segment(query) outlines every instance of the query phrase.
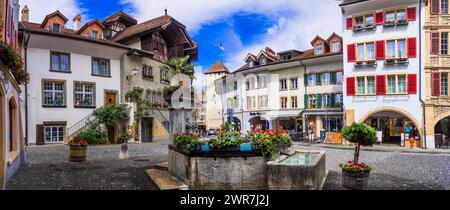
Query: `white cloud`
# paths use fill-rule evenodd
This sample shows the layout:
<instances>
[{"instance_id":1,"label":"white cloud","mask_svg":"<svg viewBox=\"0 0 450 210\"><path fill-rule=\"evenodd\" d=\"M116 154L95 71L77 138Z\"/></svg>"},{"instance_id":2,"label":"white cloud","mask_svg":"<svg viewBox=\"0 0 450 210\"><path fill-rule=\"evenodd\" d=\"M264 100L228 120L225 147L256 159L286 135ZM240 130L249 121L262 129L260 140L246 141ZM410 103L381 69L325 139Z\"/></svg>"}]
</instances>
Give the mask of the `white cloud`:
<instances>
[{"instance_id":1,"label":"white cloud","mask_svg":"<svg viewBox=\"0 0 450 210\"><path fill-rule=\"evenodd\" d=\"M232 65L229 66L232 71L237 69L243 64L243 60L246 54L250 52L255 53L267 46L277 51L292 49L297 49L302 50L311 48L309 43L317 34L325 38L329 36L333 32L341 33L341 16L337 1L333 0L247 0L192 0L188 2L185 0L172 0L168 1L158 0L122 0L123 2L130 3L134 9L134 15L141 21L160 16L164 13L164 8L167 7L170 15L174 17L187 26L191 32L195 33L202 25L225 19L238 12L244 12L261 14L273 17L280 17L275 25L269 28L267 32L254 40L253 44L249 46L242 46L237 34L230 33L226 36L237 42L240 50L237 52L226 52L224 62ZM226 49L227 43L223 43Z\"/></svg>"},{"instance_id":2,"label":"white cloud","mask_svg":"<svg viewBox=\"0 0 450 210\"><path fill-rule=\"evenodd\" d=\"M206 82L205 78L205 74L203 74L203 70L202 66L196 66L195 71L195 75L196 79L193 82L193 86L196 90L200 92L204 90L205 90Z\"/></svg>"},{"instance_id":3,"label":"white cloud","mask_svg":"<svg viewBox=\"0 0 450 210\"><path fill-rule=\"evenodd\" d=\"M74 16L81 13L85 22L88 18L85 14L86 10L82 9L76 0L20 0L19 3L22 9L26 4L30 10L30 18L29 16L31 22L41 23L45 17L45 16L58 10L65 16L69 19L69 22L71 22ZM71 25L66 25L66 27L71 27Z\"/></svg>"}]
</instances>

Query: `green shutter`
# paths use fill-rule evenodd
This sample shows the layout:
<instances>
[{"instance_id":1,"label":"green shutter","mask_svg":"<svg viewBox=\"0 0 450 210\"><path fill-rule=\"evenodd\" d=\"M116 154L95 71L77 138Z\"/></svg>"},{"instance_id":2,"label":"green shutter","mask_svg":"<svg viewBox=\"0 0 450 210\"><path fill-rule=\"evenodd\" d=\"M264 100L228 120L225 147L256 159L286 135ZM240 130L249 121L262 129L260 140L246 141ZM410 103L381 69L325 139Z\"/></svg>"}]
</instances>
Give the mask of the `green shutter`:
<instances>
[{"instance_id":1,"label":"green shutter","mask_svg":"<svg viewBox=\"0 0 450 210\"><path fill-rule=\"evenodd\" d=\"M331 72L330 75L330 83L332 84L336 84L336 72Z\"/></svg>"},{"instance_id":2,"label":"green shutter","mask_svg":"<svg viewBox=\"0 0 450 210\"><path fill-rule=\"evenodd\" d=\"M308 107L309 97L306 93L304 96L304 106L305 104L304 108L307 109Z\"/></svg>"},{"instance_id":3,"label":"green shutter","mask_svg":"<svg viewBox=\"0 0 450 210\"><path fill-rule=\"evenodd\" d=\"M331 108L335 108L335 102L336 94L334 93L333 92L330 96L330 106Z\"/></svg>"},{"instance_id":4,"label":"green shutter","mask_svg":"<svg viewBox=\"0 0 450 210\"><path fill-rule=\"evenodd\" d=\"M317 94L316 97L316 108L322 108L322 94Z\"/></svg>"},{"instance_id":5,"label":"green shutter","mask_svg":"<svg viewBox=\"0 0 450 210\"><path fill-rule=\"evenodd\" d=\"M308 86L308 74L304 74L304 85L307 86Z\"/></svg>"},{"instance_id":6,"label":"green shutter","mask_svg":"<svg viewBox=\"0 0 450 210\"><path fill-rule=\"evenodd\" d=\"M322 81L321 80L321 73L317 73L316 76L316 85L321 85Z\"/></svg>"}]
</instances>

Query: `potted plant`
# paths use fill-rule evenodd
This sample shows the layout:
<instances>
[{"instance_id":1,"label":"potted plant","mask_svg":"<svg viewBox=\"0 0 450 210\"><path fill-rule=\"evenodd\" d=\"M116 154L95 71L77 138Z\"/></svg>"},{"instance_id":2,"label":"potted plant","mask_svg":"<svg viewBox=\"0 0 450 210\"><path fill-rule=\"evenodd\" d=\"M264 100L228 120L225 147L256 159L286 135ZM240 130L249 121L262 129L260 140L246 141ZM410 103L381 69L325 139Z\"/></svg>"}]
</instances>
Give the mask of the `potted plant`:
<instances>
[{"instance_id":1,"label":"potted plant","mask_svg":"<svg viewBox=\"0 0 450 210\"><path fill-rule=\"evenodd\" d=\"M367 65L371 66L375 65L375 60L370 60L366 61Z\"/></svg>"},{"instance_id":2,"label":"potted plant","mask_svg":"<svg viewBox=\"0 0 450 210\"><path fill-rule=\"evenodd\" d=\"M69 143L69 161L72 162L84 162L86 161L87 151L88 144L87 141L82 138L77 136L72 140Z\"/></svg>"},{"instance_id":3,"label":"potted plant","mask_svg":"<svg viewBox=\"0 0 450 210\"><path fill-rule=\"evenodd\" d=\"M400 19L402 20L398 20L396 23L396 25L404 25L408 24L408 21L404 19Z\"/></svg>"},{"instance_id":4,"label":"potted plant","mask_svg":"<svg viewBox=\"0 0 450 210\"><path fill-rule=\"evenodd\" d=\"M91 106L91 104L90 100L86 98L86 99L83 100L83 104L86 108L87 107Z\"/></svg>"},{"instance_id":5,"label":"potted plant","mask_svg":"<svg viewBox=\"0 0 450 210\"><path fill-rule=\"evenodd\" d=\"M187 153L191 153L199 150L199 146L203 144L203 143L198 135L195 135L191 133L185 133L181 134L175 134L174 137L173 142L173 146L174 146L186 152Z\"/></svg>"},{"instance_id":6,"label":"potted plant","mask_svg":"<svg viewBox=\"0 0 450 210\"><path fill-rule=\"evenodd\" d=\"M256 130L248 131L246 138L250 139L254 144L256 149L261 151L264 156L268 158L274 158L278 153L278 149L291 145L292 140L287 131L280 129L276 131L270 130L263 131L260 129Z\"/></svg>"},{"instance_id":7,"label":"potted plant","mask_svg":"<svg viewBox=\"0 0 450 210\"><path fill-rule=\"evenodd\" d=\"M368 189L368 185L371 168L368 164L362 163L359 162L360 146L370 146L375 143L377 138L375 129L369 126L364 123L354 123L350 126L344 127L342 130L342 135L346 140L355 144L355 149L354 156L353 160L339 165L342 170L342 182L343 186L349 189L360 190Z\"/></svg>"},{"instance_id":8,"label":"potted plant","mask_svg":"<svg viewBox=\"0 0 450 210\"><path fill-rule=\"evenodd\" d=\"M243 138L241 137L239 132L233 131L224 131L222 130L218 132L217 137L217 138L210 139L208 142L213 150L226 151L239 151L240 147L240 146L243 142Z\"/></svg>"}]
</instances>

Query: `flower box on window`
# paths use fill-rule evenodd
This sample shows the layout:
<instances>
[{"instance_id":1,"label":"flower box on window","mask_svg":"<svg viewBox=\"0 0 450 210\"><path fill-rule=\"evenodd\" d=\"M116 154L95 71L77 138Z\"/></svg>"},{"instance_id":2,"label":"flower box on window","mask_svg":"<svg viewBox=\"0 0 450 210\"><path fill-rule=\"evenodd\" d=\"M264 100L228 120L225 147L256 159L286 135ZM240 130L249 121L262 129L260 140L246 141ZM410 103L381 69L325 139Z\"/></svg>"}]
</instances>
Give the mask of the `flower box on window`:
<instances>
[{"instance_id":1,"label":"flower box on window","mask_svg":"<svg viewBox=\"0 0 450 210\"><path fill-rule=\"evenodd\" d=\"M364 27L360 25L358 25L354 27L353 30L355 32L363 31L364 29Z\"/></svg>"},{"instance_id":2,"label":"flower box on window","mask_svg":"<svg viewBox=\"0 0 450 210\"><path fill-rule=\"evenodd\" d=\"M405 65L409 64L409 62L408 58L389 58L391 59L386 59L385 61L385 65Z\"/></svg>"},{"instance_id":3,"label":"flower box on window","mask_svg":"<svg viewBox=\"0 0 450 210\"><path fill-rule=\"evenodd\" d=\"M367 30L371 30L375 29L375 25L373 24L367 24L364 29Z\"/></svg>"},{"instance_id":4,"label":"flower box on window","mask_svg":"<svg viewBox=\"0 0 450 210\"><path fill-rule=\"evenodd\" d=\"M410 63L409 62L408 58L401 58L397 59L397 64L401 65L406 64Z\"/></svg>"},{"instance_id":5,"label":"flower box on window","mask_svg":"<svg viewBox=\"0 0 450 210\"><path fill-rule=\"evenodd\" d=\"M396 25L408 25L409 22L406 20L398 20L396 23Z\"/></svg>"},{"instance_id":6,"label":"flower box on window","mask_svg":"<svg viewBox=\"0 0 450 210\"><path fill-rule=\"evenodd\" d=\"M396 25L395 21L387 21L384 23L384 27L392 27Z\"/></svg>"},{"instance_id":7,"label":"flower box on window","mask_svg":"<svg viewBox=\"0 0 450 210\"><path fill-rule=\"evenodd\" d=\"M369 60L365 61L356 61L355 66L356 67L372 67L376 66L376 61L374 60Z\"/></svg>"},{"instance_id":8,"label":"flower box on window","mask_svg":"<svg viewBox=\"0 0 450 210\"><path fill-rule=\"evenodd\" d=\"M394 65L396 63L397 59L395 58L389 58L385 60L385 65Z\"/></svg>"}]
</instances>

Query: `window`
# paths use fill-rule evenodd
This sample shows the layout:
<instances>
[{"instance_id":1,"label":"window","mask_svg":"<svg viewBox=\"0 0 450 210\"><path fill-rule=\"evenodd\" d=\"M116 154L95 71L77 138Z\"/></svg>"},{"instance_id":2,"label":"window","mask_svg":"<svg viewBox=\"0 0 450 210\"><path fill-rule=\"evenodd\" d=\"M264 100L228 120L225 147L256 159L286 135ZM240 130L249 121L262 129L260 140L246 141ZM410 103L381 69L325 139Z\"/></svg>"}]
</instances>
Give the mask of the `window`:
<instances>
[{"instance_id":1,"label":"window","mask_svg":"<svg viewBox=\"0 0 450 210\"><path fill-rule=\"evenodd\" d=\"M365 27L373 27L374 25L374 16L372 15L366 15L365 18Z\"/></svg>"},{"instance_id":2,"label":"window","mask_svg":"<svg viewBox=\"0 0 450 210\"><path fill-rule=\"evenodd\" d=\"M298 97L297 96L293 96L292 98L291 96L291 108L298 108Z\"/></svg>"},{"instance_id":3,"label":"window","mask_svg":"<svg viewBox=\"0 0 450 210\"><path fill-rule=\"evenodd\" d=\"M260 108L267 108L268 106L268 96L258 96L258 103Z\"/></svg>"},{"instance_id":4,"label":"window","mask_svg":"<svg viewBox=\"0 0 450 210\"><path fill-rule=\"evenodd\" d=\"M405 58L407 57L406 44L406 40L404 39L400 39L398 40L388 40L386 43L386 47L387 55L386 55L388 59L399 58Z\"/></svg>"},{"instance_id":5,"label":"window","mask_svg":"<svg viewBox=\"0 0 450 210\"><path fill-rule=\"evenodd\" d=\"M404 58L408 57L406 55L406 40L404 39L400 39L402 40L397 40L397 57L400 58Z\"/></svg>"},{"instance_id":6,"label":"window","mask_svg":"<svg viewBox=\"0 0 450 210\"><path fill-rule=\"evenodd\" d=\"M152 66L144 65L143 66L143 70L142 75L144 79L153 79L153 71Z\"/></svg>"},{"instance_id":7,"label":"window","mask_svg":"<svg viewBox=\"0 0 450 210\"><path fill-rule=\"evenodd\" d=\"M336 72L336 84L342 84L344 79L343 72Z\"/></svg>"},{"instance_id":8,"label":"window","mask_svg":"<svg viewBox=\"0 0 450 210\"><path fill-rule=\"evenodd\" d=\"M281 79L280 82L280 90L287 90L288 89L287 84L287 79Z\"/></svg>"},{"instance_id":9,"label":"window","mask_svg":"<svg viewBox=\"0 0 450 210\"><path fill-rule=\"evenodd\" d=\"M343 94L339 93L341 94L336 94L335 103L335 107L338 108L342 108L343 106Z\"/></svg>"},{"instance_id":10,"label":"window","mask_svg":"<svg viewBox=\"0 0 450 210\"><path fill-rule=\"evenodd\" d=\"M251 68L254 67L254 61L250 61L248 64L250 69Z\"/></svg>"},{"instance_id":11,"label":"window","mask_svg":"<svg viewBox=\"0 0 450 210\"><path fill-rule=\"evenodd\" d=\"M64 134L65 126L46 126L44 127L45 133L45 142L49 144L54 143L60 143L64 141Z\"/></svg>"},{"instance_id":12,"label":"window","mask_svg":"<svg viewBox=\"0 0 450 210\"><path fill-rule=\"evenodd\" d=\"M234 81L233 84L233 89L236 91L238 89L238 85L237 81Z\"/></svg>"},{"instance_id":13,"label":"window","mask_svg":"<svg viewBox=\"0 0 450 210\"><path fill-rule=\"evenodd\" d=\"M167 70L160 70L160 79L161 83L165 83L166 84L170 83L169 76L169 71Z\"/></svg>"},{"instance_id":14,"label":"window","mask_svg":"<svg viewBox=\"0 0 450 210\"><path fill-rule=\"evenodd\" d=\"M368 76L366 77L358 77L357 80L357 94L360 95L371 95L375 94L376 88L375 81L375 77L373 76Z\"/></svg>"},{"instance_id":15,"label":"window","mask_svg":"<svg viewBox=\"0 0 450 210\"><path fill-rule=\"evenodd\" d=\"M91 38L95 40L98 38L98 32L94 30L91 32Z\"/></svg>"},{"instance_id":16,"label":"window","mask_svg":"<svg viewBox=\"0 0 450 210\"><path fill-rule=\"evenodd\" d=\"M390 94L403 94L407 93L407 86L406 75L388 75L387 78L387 86L388 84L387 93Z\"/></svg>"},{"instance_id":17,"label":"window","mask_svg":"<svg viewBox=\"0 0 450 210\"><path fill-rule=\"evenodd\" d=\"M364 26L364 17L362 16L358 16L360 17L355 17L355 24L356 28L363 28Z\"/></svg>"},{"instance_id":18,"label":"window","mask_svg":"<svg viewBox=\"0 0 450 210\"><path fill-rule=\"evenodd\" d=\"M291 60L292 59L292 55L290 54L286 54L288 55L283 55L282 58L283 61Z\"/></svg>"},{"instance_id":19,"label":"window","mask_svg":"<svg viewBox=\"0 0 450 210\"><path fill-rule=\"evenodd\" d=\"M281 109L286 109L287 108L288 98L286 97L281 97Z\"/></svg>"},{"instance_id":20,"label":"window","mask_svg":"<svg viewBox=\"0 0 450 210\"><path fill-rule=\"evenodd\" d=\"M81 83L75 82L74 87L74 101L75 107L91 107L95 106L95 84L91 83Z\"/></svg>"},{"instance_id":21,"label":"window","mask_svg":"<svg viewBox=\"0 0 450 210\"><path fill-rule=\"evenodd\" d=\"M54 23L52 26L52 31L58 33L60 32L60 24Z\"/></svg>"},{"instance_id":22,"label":"window","mask_svg":"<svg viewBox=\"0 0 450 210\"><path fill-rule=\"evenodd\" d=\"M252 108L255 109L257 108L257 104L255 103L257 103L256 98L256 96L252 96L251 98L252 104Z\"/></svg>"},{"instance_id":23,"label":"window","mask_svg":"<svg viewBox=\"0 0 450 210\"><path fill-rule=\"evenodd\" d=\"M322 84L330 84L331 82L330 77L330 73L322 73L321 75L322 79L321 77Z\"/></svg>"},{"instance_id":24,"label":"window","mask_svg":"<svg viewBox=\"0 0 450 210\"><path fill-rule=\"evenodd\" d=\"M323 48L322 44L317 44L315 47L316 51L316 54L321 55L319 54L323 54Z\"/></svg>"},{"instance_id":25,"label":"window","mask_svg":"<svg viewBox=\"0 0 450 210\"><path fill-rule=\"evenodd\" d=\"M448 12L448 0L441 0L441 13L443 14L447 14Z\"/></svg>"},{"instance_id":26,"label":"window","mask_svg":"<svg viewBox=\"0 0 450 210\"><path fill-rule=\"evenodd\" d=\"M368 43L361 43L357 45L357 60L360 61L375 60L375 50L373 41Z\"/></svg>"},{"instance_id":27,"label":"window","mask_svg":"<svg viewBox=\"0 0 450 210\"><path fill-rule=\"evenodd\" d=\"M65 82L51 81L44 81L43 84L43 106L59 107L64 106L66 105L65 94L66 89L65 86Z\"/></svg>"},{"instance_id":28,"label":"window","mask_svg":"<svg viewBox=\"0 0 450 210\"><path fill-rule=\"evenodd\" d=\"M406 20L406 13L404 9L399 10L395 11L397 12L396 15L396 19L397 21L402 20Z\"/></svg>"},{"instance_id":29,"label":"window","mask_svg":"<svg viewBox=\"0 0 450 210\"><path fill-rule=\"evenodd\" d=\"M252 108L251 103L251 97L247 97L247 101L246 99L247 105L247 109L251 109Z\"/></svg>"},{"instance_id":30,"label":"window","mask_svg":"<svg viewBox=\"0 0 450 210\"><path fill-rule=\"evenodd\" d=\"M448 96L448 73L442 73L441 76L441 95L444 96Z\"/></svg>"},{"instance_id":31,"label":"window","mask_svg":"<svg viewBox=\"0 0 450 210\"><path fill-rule=\"evenodd\" d=\"M290 86L291 90L295 90L298 89L298 78L292 78L290 79L291 83L291 88Z\"/></svg>"},{"instance_id":32,"label":"window","mask_svg":"<svg viewBox=\"0 0 450 210\"><path fill-rule=\"evenodd\" d=\"M326 94L325 94L323 95L322 96L322 108L329 108L330 102L330 95Z\"/></svg>"},{"instance_id":33,"label":"window","mask_svg":"<svg viewBox=\"0 0 450 210\"><path fill-rule=\"evenodd\" d=\"M259 88L266 88L267 86L266 75L260 75L257 77L258 87Z\"/></svg>"},{"instance_id":34,"label":"window","mask_svg":"<svg viewBox=\"0 0 450 210\"><path fill-rule=\"evenodd\" d=\"M386 18L386 23L394 23L395 21L395 11L388 11L384 14L386 14L385 20Z\"/></svg>"},{"instance_id":35,"label":"window","mask_svg":"<svg viewBox=\"0 0 450 210\"><path fill-rule=\"evenodd\" d=\"M332 42L332 52L340 52L340 46L339 42Z\"/></svg>"},{"instance_id":36,"label":"window","mask_svg":"<svg viewBox=\"0 0 450 210\"><path fill-rule=\"evenodd\" d=\"M109 77L110 75L110 61L106 59L98 58L92 58L92 75L97 76L102 76Z\"/></svg>"},{"instance_id":37,"label":"window","mask_svg":"<svg viewBox=\"0 0 450 210\"><path fill-rule=\"evenodd\" d=\"M54 71L70 72L70 54L57 52L52 52L50 53L51 57L51 70Z\"/></svg>"},{"instance_id":38,"label":"window","mask_svg":"<svg viewBox=\"0 0 450 210\"><path fill-rule=\"evenodd\" d=\"M250 90L250 82L248 79L245 84L246 84L246 90Z\"/></svg>"},{"instance_id":39,"label":"window","mask_svg":"<svg viewBox=\"0 0 450 210\"><path fill-rule=\"evenodd\" d=\"M309 104L308 108L312 109L316 108L317 97L314 93L314 95L309 95L308 98L308 106Z\"/></svg>"},{"instance_id":40,"label":"window","mask_svg":"<svg viewBox=\"0 0 450 210\"><path fill-rule=\"evenodd\" d=\"M441 35L441 54L445 55L448 54L448 32L442 32Z\"/></svg>"},{"instance_id":41,"label":"window","mask_svg":"<svg viewBox=\"0 0 450 210\"><path fill-rule=\"evenodd\" d=\"M406 13L405 9L399 9L397 10L391 10L386 12L385 15L386 24L391 24L395 23L399 21L405 21L407 19L406 14Z\"/></svg>"},{"instance_id":42,"label":"window","mask_svg":"<svg viewBox=\"0 0 450 210\"><path fill-rule=\"evenodd\" d=\"M387 58L394 58L396 57L395 48L395 40L391 40L386 42L387 54Z\"/></svg>"},{"instance_id":43,"label":"window","mask_svg":"<svg viewBox=\"0 0 450 210\"><path fill-rule=\"evenodd\" d=\"M308 77L308 85L315 85L316 83L316 75L314 74L309 74Z\"/></svg>"},{"instance_id":44,"label":"window","mask_svg":"<svg viewBox=\"0 0 450 210\"><path fill-rule=\"evenodd\" d=\"M266 65L267 63L267 58L263 57L261 60L261 65Z\"/></svg>"}]
</instances>

